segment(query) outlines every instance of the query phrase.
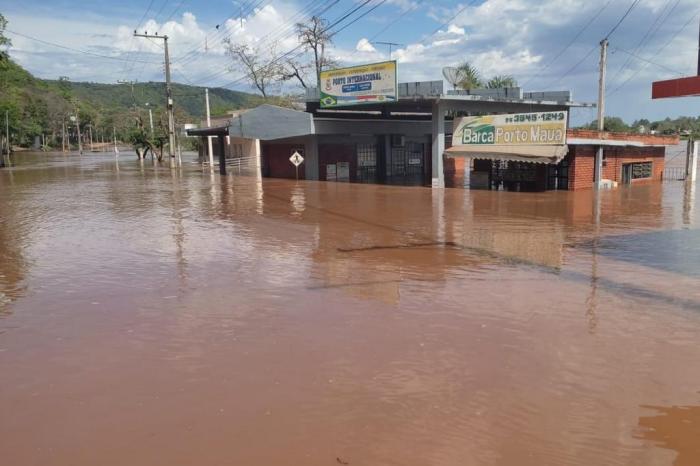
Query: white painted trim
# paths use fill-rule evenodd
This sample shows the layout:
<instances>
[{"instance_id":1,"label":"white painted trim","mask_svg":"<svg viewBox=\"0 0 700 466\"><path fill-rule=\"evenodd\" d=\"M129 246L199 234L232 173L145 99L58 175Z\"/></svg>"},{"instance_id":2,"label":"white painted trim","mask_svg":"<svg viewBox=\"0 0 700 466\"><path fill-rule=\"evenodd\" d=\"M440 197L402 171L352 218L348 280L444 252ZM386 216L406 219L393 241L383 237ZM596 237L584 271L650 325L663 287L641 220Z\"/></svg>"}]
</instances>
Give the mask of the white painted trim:
<instances>
[{"instance_id":1,"label":"white painted trim","mask_svg":"<svg viewBox=\"0 0 700 466\"><path fill-rule=\"evenodd\" d=\"M567 138L567 144L572 145L586 145L619 146L648 147L667 147L663 144L648 144L638 141L630 141L607 139L599 139L577 138Z\"/></svg>"}]
</instances>

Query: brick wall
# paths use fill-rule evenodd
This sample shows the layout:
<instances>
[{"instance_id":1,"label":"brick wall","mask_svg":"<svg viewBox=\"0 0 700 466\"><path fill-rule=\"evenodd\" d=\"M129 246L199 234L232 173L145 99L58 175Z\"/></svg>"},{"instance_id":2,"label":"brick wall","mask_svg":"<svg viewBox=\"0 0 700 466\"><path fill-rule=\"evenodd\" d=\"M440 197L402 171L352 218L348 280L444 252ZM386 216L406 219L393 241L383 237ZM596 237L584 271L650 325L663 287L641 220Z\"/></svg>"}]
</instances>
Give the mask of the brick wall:
<instances>
[{"instance_id":1,"label":"brick wall","mask_svg":"<svg viewBox=\"0 0 700 466\"><path fill-rule=\"evenodd\" d=\"M634 184L661 180L663 175L665 147L638 147L628 146L616 147L611 146L604 149L604 157L603 178L622 183L622 168L624 164L638 162L653 162L652 177L647 179L631 180ZM598 147L591 145L571 145L569 153L570 167L569 190L592 189L595 172L595 155Z\"/></svg>"}]
</instances>

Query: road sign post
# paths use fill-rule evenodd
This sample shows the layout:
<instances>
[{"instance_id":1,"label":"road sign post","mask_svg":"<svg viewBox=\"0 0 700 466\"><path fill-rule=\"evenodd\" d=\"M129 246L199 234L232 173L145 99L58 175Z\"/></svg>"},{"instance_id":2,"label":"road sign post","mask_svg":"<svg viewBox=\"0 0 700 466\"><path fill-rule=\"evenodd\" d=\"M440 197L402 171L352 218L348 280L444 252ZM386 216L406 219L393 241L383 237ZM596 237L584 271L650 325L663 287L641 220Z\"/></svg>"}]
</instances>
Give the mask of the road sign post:
<instances>
[{"instance_id":1,"label":"road sign post","mask_svg":"<svg viewBox=\"0 0 700 466\"><path fill-rule=\"evenodd\" d=\"M299 165L303 164L304 158L299 152L295 150L293 154L291 155L289 159L291 163L295 166L296 178L297 181L298 179L298 171Z\"/></svg>"}]
</instances>

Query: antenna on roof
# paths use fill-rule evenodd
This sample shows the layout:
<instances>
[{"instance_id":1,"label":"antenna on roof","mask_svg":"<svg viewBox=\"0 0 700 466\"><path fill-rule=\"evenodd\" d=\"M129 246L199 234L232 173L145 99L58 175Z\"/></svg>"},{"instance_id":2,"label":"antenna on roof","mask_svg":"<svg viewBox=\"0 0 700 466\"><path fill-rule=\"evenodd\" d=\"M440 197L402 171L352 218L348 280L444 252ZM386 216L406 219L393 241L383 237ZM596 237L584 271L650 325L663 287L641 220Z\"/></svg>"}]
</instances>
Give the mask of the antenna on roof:
<instances>
[{"instance_id":1,"label":"antenna on roof","mask_svg":"<svg viewBox=\"0 0 700 466\"><path fill-rule=\"evenodd\" d=\"M449 66L442 69L442 73L444 77L453 87L453 89L456 89L458 84L464 79L464 74L462 70L456 67Z\"/></svg>"}]
</instances>

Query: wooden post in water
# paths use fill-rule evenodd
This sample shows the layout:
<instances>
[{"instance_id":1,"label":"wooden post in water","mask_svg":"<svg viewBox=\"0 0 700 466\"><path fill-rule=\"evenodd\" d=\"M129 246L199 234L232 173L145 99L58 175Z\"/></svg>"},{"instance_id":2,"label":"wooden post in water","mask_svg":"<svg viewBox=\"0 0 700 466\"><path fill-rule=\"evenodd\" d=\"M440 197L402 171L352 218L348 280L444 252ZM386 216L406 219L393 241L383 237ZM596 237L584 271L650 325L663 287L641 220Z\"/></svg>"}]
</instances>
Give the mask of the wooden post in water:
<instances>
[{"instance_id":1,"label":"wooden post in water","mask_svg":"<svg viewBox=\"0 0 700 466\"><path fill-rule=\"evenodd\" d=\"M79 155L82 155L83 150L82 147L82 139L80 130L79 113L79 112L76 108L76 127L77 131L78 145Z\"/></svg>"},{"instance_id":2,"label":"wooden post in water","mask_svg":"<svg viewBox=\"0 0 700 466\"><path fill-rule=\"evenodd\" d=\"M10 111L6 110L5 115L5 121L6 137L6 141L7 155L9 156L11 153L11 145L9 129L9 112Z\"/></svg>"},{"instance_id":3,"label":"wooden post in water","mask_svg":"<svg viewBox=\"0 0 700 466\"><path fill-rule=\"evenodd\" d=\"M218 137L220 154L219 155L220 171L219 169L220 175L226 175L226 167L225 144L225 134L219 134Z\"/></svg>"},{"instance_id":4,"label":"wooden post in water","mask_svg":"<svg viewBox=\"0 0 700 466\"><path fill-rule=\"evenodd\" d=\"M65 142L66 132L65 119L65 115L62 119L62 152L65 153L66 151L66 146Z\"/></svg>"}]
</instances>

